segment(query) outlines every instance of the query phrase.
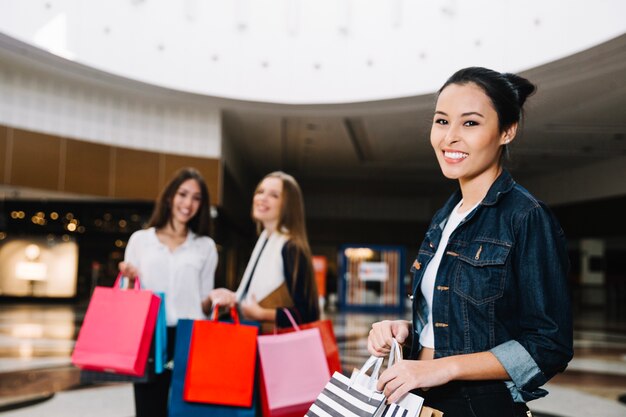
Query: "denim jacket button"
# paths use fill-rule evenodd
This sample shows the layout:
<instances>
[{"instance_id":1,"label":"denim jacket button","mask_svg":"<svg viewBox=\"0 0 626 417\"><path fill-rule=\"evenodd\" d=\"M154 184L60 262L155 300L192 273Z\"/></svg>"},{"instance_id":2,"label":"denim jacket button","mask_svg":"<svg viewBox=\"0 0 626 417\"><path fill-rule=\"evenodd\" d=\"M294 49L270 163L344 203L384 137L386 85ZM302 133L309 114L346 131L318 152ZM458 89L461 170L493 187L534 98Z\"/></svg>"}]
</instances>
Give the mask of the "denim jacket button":
<instances>
[{"instance_id":1,"label":"denim jacket button","mask_svg":"<svg viewBox=\"0 0 626 417\"><path fill-rule=\"evenodd\" d=\"M416 270L420 270L421 268L421 264L420 262L416 260L413 264L413 265Z\"/></svg>"},{"instance_id":2,"label":"denim jacket button","mask_svg":"<svg viewBox=\"0 0 626 417\"><path fill-rule=\"evenodd\" d=\"M445 323L438 322L434 323L435 327L448 327L448 324L446 323Z\"/></svg>"},{"instance_id":3,"label":"denim jacket button","mask_svg":"<svg viewBox=\"0 0 626 417\"><path fill-rule=\"evenodd\" d=\"M434 246L432 242L430 244L429 242L429 247L432 248L434 248Z\"/></svg>"}]
</instances>

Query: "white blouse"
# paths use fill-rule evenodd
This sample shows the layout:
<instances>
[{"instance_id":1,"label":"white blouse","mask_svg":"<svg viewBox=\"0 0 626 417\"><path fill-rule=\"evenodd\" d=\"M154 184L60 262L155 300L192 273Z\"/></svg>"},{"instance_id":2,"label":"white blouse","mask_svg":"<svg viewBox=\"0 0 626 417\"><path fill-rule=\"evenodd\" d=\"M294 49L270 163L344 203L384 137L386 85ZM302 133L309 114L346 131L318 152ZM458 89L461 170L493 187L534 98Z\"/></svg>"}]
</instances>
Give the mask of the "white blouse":
<instances>
[{"instance_id":1,"label":"white blouse","mask_svg":"<svg viewBox=\"0 0 626 417\"><path fill-rule=\"evenodd\" d=\"M133 233L128 242L125 253L125 260L137 268L142 288L165 293L167 326L175 326L180 318L201 319L206 317L202 310L202 302L214 287L214 276L218 260L217 250L214 242L211 238L204 236L198 236L190 230L184 243L172 251L158 239L155 228L150 228Z\"/></svg>"}]
</instances>

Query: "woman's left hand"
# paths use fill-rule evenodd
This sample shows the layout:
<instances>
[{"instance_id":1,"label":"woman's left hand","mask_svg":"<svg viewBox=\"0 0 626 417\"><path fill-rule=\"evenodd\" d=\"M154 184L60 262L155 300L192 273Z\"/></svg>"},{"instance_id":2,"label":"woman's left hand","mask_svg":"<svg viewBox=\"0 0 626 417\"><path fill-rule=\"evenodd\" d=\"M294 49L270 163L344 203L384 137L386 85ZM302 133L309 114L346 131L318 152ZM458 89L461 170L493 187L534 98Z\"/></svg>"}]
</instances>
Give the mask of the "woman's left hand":
<instances>
[{"instance_id":1,"label":"woman's left hand","mask_svg":"<svg viewBox=\"0 0 626 417\"><path fill-rule=\"evenodd\" d=\"M403 396L410 391L417 388L429 388L445 384L453 379L453 373L451 363L445 359L425 360L402 360L383 372L380 377L378 383L377 388L383 392L390 403L398 401Z\"/></svg>"},{"instance_id":2,"label":"woman's left hand","mask_svg":"<svg viewBox=\"0 0 626 417\"><path fill-rule=\"evenodd\" d=\"M256 320L261 321L266 320L266 312L264 308L259 305L254 295L251 295L241 302L240 307L243 314L246 319L252 320Z\"/></svg>"}]
</instances>

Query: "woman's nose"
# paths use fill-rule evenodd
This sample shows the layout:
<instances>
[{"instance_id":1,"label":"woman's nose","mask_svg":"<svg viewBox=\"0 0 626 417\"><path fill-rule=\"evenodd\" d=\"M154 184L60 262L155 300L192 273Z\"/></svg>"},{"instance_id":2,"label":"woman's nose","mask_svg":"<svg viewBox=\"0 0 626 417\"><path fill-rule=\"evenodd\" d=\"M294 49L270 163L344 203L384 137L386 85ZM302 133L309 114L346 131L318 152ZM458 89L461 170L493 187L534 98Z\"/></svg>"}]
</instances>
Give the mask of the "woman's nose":
<instances>
[{"instance_id":1,"label":"woman's nose","mask_svg":"<svg viewBox=\"0 0 626 417\"><path fill-rule=\"evenodd\" d=\"M450 126L446 133L444 140L445 138L445 143L448 144L452 144L458 142L460 138L459 135L459 129L453 126Z\"/></svg>"}]
</instances>

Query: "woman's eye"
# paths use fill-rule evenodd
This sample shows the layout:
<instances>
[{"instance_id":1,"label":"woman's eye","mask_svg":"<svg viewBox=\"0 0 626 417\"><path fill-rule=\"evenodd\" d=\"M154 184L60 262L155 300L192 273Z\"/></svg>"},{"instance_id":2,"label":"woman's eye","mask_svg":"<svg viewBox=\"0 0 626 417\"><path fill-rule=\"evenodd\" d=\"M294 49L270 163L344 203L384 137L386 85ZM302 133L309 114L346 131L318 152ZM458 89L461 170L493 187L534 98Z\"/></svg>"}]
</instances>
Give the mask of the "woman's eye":
<instances>
[{"instance_id":1,"label":"woman's eye","mask_svg":"<svg viewBox=\"0 0 626 417\"><path fill-rule=\"evenodd\" d=\"M464 126L477 126L479 123L469 120L471 121L466 121L464 124Z\"/></svg>"},{"instance_id":2,"label":"woman's eye","mask_svg":"<svg viewBox=\"0 0 626 417\"><path fill-rule=\"evenodd\" d=\"M446 125L448 124L448 121L444 119L435 119L434 122L435 124Z\"/></svg>"}]
</instances>

